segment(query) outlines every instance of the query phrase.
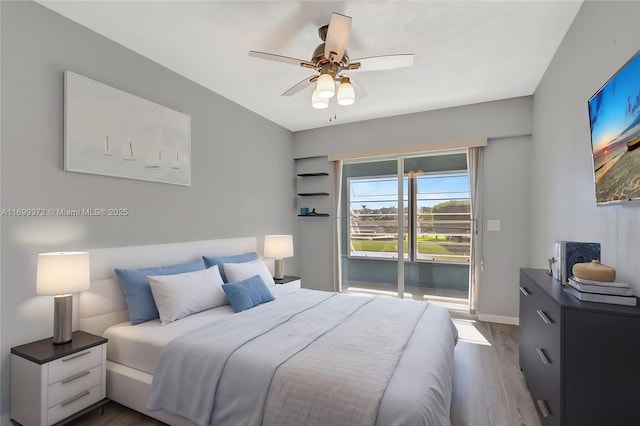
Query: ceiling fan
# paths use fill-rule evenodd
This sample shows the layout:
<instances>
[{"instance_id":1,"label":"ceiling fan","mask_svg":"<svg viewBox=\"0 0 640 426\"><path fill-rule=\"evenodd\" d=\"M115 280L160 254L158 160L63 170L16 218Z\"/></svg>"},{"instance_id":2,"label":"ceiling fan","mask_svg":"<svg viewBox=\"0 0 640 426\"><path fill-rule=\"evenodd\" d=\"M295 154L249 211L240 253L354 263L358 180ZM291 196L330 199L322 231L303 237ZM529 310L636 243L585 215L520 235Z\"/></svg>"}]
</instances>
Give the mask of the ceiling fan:
<instances>
[{"instance_id":1,"label":"ceiling fan","mask_svg":"<svg viewBox=\"0 0 640 426\"><path fill-rule=\"evenodd\" d=\"M337 100L339 105L352 105L355 101L355 92L352 82L361 88L360 94L366 95L363 89L349 77L348 73L355 71L377 71L388 70L413 66L414 54L401 54L367 57L354 60L349 59L346 48L350 35L352 18L338 13L333 13L329 23L319 28L318 33L323 43L317 46L313 53L310 61L257 51L250 51L248 56L296 65L305 68L312 69L319 73L306 78L285 91L281 96L291 96L316 83L312 96L312 106L317 109L323 109L328 107L330 98L334 96L336 89L336 81L339 85L337 92Z\"/></svg>"}]
</instances>

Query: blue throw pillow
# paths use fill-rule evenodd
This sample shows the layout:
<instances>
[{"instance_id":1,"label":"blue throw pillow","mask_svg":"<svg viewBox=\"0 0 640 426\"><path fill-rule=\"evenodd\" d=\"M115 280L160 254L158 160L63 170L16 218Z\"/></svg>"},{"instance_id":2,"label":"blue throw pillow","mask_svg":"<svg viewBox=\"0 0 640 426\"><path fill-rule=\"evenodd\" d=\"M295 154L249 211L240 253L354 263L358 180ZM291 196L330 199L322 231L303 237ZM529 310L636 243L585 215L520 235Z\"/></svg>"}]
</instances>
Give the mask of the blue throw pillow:
<instances>
[{"instance_id":1,"label":"blue throw pillow","mask_svg":"<svg viewBox=\"0 0 640 426\"><path fill-rule=\"evenodd\" d=\"M240 281L231 283L223 284L222 287L230 304L236 313L249 309L263 303L274 300L274 297L262 279L258 274L247 279Z\"/></svg>"},{"instance_id":2,"label":"blue throw pillow","mask_svg":"<svg viewBox=\"0 0 640 426\"><path fill-rule=\"evenodd\" d=\"M243 263L255 260L259 258L256 252L252 252L248 253L221 257L203 256L204 262L207 268L212 267L210 266L218 265L218 269L222 278L225 283L229 281L228 280L224 272L223 264L228 263Z\"/></svg>"},{"instance_id":3,"label":"blue throw pillow","mask_svg":"<svg viewBox=\"0 0 640 426\"><path fill-rule=\"evenodd\" d=\"M114 269L124 293L128 308L131 325L135 325L140 323L159 318L159 314L147 278L149 276L168 275L172 275L206 269L203 259L197 261L168 266L154 267L139 269Z\"/></svg>"}]
</instances>

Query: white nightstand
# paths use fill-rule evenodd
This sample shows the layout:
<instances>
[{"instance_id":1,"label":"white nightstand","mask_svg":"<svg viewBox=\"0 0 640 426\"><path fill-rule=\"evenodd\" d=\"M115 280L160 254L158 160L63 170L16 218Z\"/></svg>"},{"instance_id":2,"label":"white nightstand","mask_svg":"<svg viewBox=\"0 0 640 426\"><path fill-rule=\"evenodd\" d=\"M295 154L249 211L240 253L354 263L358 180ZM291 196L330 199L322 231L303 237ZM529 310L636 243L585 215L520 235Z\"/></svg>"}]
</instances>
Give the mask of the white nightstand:
<instances>
[{"instance_id":1,"label":"white nightstand","mask_svg":"<svg viewBox=\"0 0 640 426\"><path fill-rule=\"evenodd\" d=\"M301 279L300 277L292 276L284 276L284 278L280 279L274 279L275 284L277 285L281 285L287 287L300 289L301 287Z\"/></svg>"},{"instance_id":2,"label":"white nightstand","mask_svg":"<svg viewBox=\"0 0 640 426\"><path fill-rule=\"evenodd\" d=\"M106 349L107 339L81 331L75 331L72 336L72 342L55 346L50 338L11 348L11 422L27 426L47 426L69 420L101 406L108 402L106 395Z\"/></svg>"}]
</instances>

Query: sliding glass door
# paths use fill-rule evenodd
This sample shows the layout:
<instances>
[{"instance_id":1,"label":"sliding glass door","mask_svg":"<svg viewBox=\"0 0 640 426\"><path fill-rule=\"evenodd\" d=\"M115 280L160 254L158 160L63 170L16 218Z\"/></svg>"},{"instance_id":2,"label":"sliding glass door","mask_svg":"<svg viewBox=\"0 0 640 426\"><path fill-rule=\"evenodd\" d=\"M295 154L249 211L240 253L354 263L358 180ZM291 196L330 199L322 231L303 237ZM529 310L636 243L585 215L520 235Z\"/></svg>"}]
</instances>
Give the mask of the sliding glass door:
<instances>
[{"instance_id":1,"label":"sliding glass door","mask_svg":"<svg viewBox=\"0 0 640 426\"><path fill-rule=\"evenodd\" d=\"M368 293L377 295L398 297L398 279L399 267L398 258L406 253L406 240L403 230L406 220L406 215L402 215L402 223L399 223L399 212L403 211L405 202L400 206L400 200L405 199L406 187L399 186L398 169L398 161L393 159L388 160L347 163L343 165L343 218L347 218L344 222L346 228L342 234L345 251L342 257L343 289L352 293Z\"/></svg>"},{"instance_id":2,"label":"sliding glass door","mask_svg":"<svg viewBox=\"0 0 640 426\"><path fill-rule=\"evenodd\" d=\"M391 158L373 161L350 161L343 164L342 199L342 246L342 291L354 293L364 293L435 301L446 305L452 309L464 311L468 309L469 277L469 261L471 242L471 225L468 174L466 168L466 153L458 153Z\"/></svg>"}]
</instances>

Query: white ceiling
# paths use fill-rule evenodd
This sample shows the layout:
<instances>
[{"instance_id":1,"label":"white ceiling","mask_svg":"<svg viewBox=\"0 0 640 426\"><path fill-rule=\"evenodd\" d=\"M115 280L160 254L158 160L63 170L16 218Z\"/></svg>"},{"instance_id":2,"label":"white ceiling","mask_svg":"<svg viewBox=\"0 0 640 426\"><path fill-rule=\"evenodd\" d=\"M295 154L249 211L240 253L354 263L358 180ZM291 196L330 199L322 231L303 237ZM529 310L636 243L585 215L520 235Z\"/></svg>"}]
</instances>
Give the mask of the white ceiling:
<instances>
[{"instance_id":1,"label":"white ceiling","mask_svg":"<svg viewBox=\"0 0 640 426\"><path fill-rule=\"evenodd\" d=\"M238 104L292 131L534 94L533 93L583 1L511 1L347 1L343 2L297 1L40 1L43 5L200 84ZM311 88L292 97L280 97L281 93L313 72L296 66L248 57L249 49L309 60L314 49L321 41L317 34L318 27L327 24L333 11L353 17L348 50L351 59L398 53L415 53L414 68L352 74L369 95L357 98L353 106L338 106L333 99L329 110L315 110L310 106Z\"/></svg>"}]
</instances>

